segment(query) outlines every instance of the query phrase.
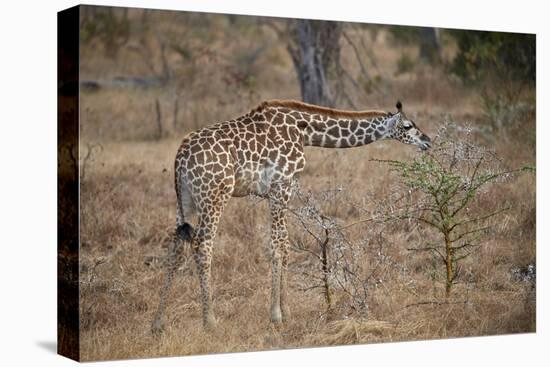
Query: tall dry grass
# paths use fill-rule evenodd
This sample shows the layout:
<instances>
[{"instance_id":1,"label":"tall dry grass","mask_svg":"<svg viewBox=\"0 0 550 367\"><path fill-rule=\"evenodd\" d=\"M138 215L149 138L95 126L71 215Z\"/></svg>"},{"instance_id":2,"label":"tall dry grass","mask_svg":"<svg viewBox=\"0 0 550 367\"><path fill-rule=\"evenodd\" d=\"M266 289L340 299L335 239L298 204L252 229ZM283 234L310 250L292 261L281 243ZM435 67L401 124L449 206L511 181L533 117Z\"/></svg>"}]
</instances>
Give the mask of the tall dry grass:
<instances>
[{"instance_id":1,"label":"tall dry grass","mask_svg":"<svg viewBox=\"0 0 550 367\"><path fill-rule=\"evenodd\" d=\"M528 332L535 331L535 295L532 284L514 276L513 270L535 262L535 176L527 175L492 188L485 200L506 202L514 207L503 215L479 252L465 261L462 275L452 292L457 295L451 302L443 303L444 284L435 279L431 256L406 250L421 238L403 222L381 233L367 223L349 228L349 237L370 240L355 260L375 272L367 296L368 311L360 315L350 307L347 294L335 290L333 311L327 313L324 296L319 288L307 289L311 282L299 272L311 259L304 252L292 251L289 281L291 318L279 327L269 323L269 215L265 201L244 198L231 200L222 218L214 250L213 267L214 310L220 325L211 333L202 330L199 289L193 261L185 261L176 276L165 314L166 332L159 338L149 333L162 281L162 260L168 249L168 235L175 223L175 197L173 189L173 160L180 140L186 131L245 113L263 98L297 98L299 92L284 45L267 32L261 34L272 42L269 52L256 62L254 93L235 91L221 81L219 74L201 75L208 88L182 93L179 118L175 126L170 118L174 94L167 88L103 88L96 92L83 91L81 98L81 144L101 144L102 149L86 162L86 176L81 183L81 296L80 300L81 354L83 360L93 360L258 350L342 344L365 343ZM360 106L389 109L401 97L407 112L429 136L446 116L460 123L469 123L477 130L479 143L493 147L509 167L535 163L534 115L504 132L487 133L477 95L439 70L420 65L414 71L395 77L396 64L403 51L391 45L383 31L376 36L369 36L379 58L378 67L385 93L371 95ZM302 188L316 191L342 186L351 200L368 207L367 194L383 199L393 180L387 168L368 160L372 158L405 160L418 153L413 148L389 140L359 148L346 150L306 148L307 166L300 178ZM121 49L116 61L103 56L100 44L83 44L81 74L86 79L145 73L147 68L130 50ZM260 35L242 30L240 42L224 43L223 32L209 36L218 41L211 48L234 52L247 47ZM356 221L363 213L339 202L323 207L343 224ZM164 138L157 139L154 102L159 99L163 113ZM153 18L167 31L178 28L160 13ZM293 242L304 236L296 222L291 223L290 237ZM212 32L228 27L224 21L217 25ZM351 60L349 48L343 48L343 57Z\"/></svg>"},{"instance_id":2,"label":"tall dry grass","mask_svg":"<svg viewBox=\"0 0 550 367\"><path fill-rule=\"evenodd\" d=\"M386 259L377 270L378 285L369 291L367 320L346 315L346 295L335 293L336 311L333 315L325 314L325 301L320 289L303 291L304 282L294 266L305 261L303 253L293 252L290 273L290 305L293 317L281 327L275 327L268 322L269 290L268 244L269 240L269 218L266 203L243 199L233 199L224 213L215 247L213 267L214 308L220 323L214 332L206 333L202 330L197 279L192 261L187 261L177 275L165 315L168 331L159 339L152 338L149 329L162 280L161 259L167 251L167 236L175 220L171 169L165 170L171 161L178 140L165 140L157 142L137 143L106 143L99 163L89 170L89 178L82 183L81 211L81 300L82 354L84 359L104 359L251 350L333 344L424 339L534 331L534 292L530 285L511 277L512 268L526 265L534 260L534 178L526 176L491 193L490 199L518 203L513 210L503 215L497 229L479 253L466 262L468 279L456 284L454 292L462 302L455 304L422 304L442 297L444 285L433 283L430 277L431 257L411 253L405 249L416 240L403 225L384 235L382 246ZM382 196L389 174L376 164L367 160L369 156L384 158L407 157L411 148L388 142L338 154L331 151L311 149L308 153L310 166L301 178L302 186L311 189L342 186L359 197L364 190L374 190ZM375 265L379 245L367 249L357 261ZM355 222L357 213L347 213L334 208L331 214L346 222ZM299 226L292 226L291 239L300 237ZM352 236L368 233L368 228L358 226ZM332 175L336 167L340 175Z\"/></svg>"}]
</instances>

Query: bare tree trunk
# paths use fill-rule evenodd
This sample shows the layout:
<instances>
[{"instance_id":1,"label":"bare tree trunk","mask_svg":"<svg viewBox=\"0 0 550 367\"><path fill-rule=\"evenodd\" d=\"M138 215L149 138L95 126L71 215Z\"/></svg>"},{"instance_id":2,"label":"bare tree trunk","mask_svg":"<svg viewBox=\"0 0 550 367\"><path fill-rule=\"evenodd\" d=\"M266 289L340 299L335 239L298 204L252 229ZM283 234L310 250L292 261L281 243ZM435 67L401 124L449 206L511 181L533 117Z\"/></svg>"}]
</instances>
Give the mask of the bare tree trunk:
<instances>
[{"instance_id":1,"label":"bare tree trunk","mask_svg":"<svg viewBox=\"0 0 550 367\"><path fill-rule=\"evenodd\" d=\"M173 132L175 132L177 128L178 123L179 103L179 92L177 87L176 85L173 89L174 106L173 115Z\"/></svg>"},{"instance_id":2,"label":"bare tree trunk","mask_svg":"<svg viewBox=\"0 0 550 367\"><path fill-rule=\"evenodd\" d=\"M160 103L158 97L155 102L156 119L157 125L157 139L158 139L162 138L163 134L162 123L162 117Z\"/></svg>"},{"instance_id":3,"label":"bare tree trunk","mask_svg":"<svg viewBox=\"0 0 550 367\"><path fill-rule=\"evenodd\" d=\"M143 9L141 19L141 23L142 27L146 27L149 21L149 13L150 15L149 9Z\"/></svg>"},{"instance_id":4,"label":"bare tree trunk","mask_svg":"<svg viewBox=\"0 0 550 367\"><path fill-rule=\"evenodd\" d=\"M431 27L422 27L419 32L420 34L420 48L419 57L431 63L440 61L440 53L441 47L439 33L439 29Z\"/></svg>"},{"instance_id":5,"label":"bare tree trunk","mask_svg":"<svg viewBox=\"0 0 550 367\"><path fill-rule=\"evenodd\" d=\"M446 231L444 235L445 237L445 246L446 254L445 258L446 272L446 281L445 294L446 298L449 298L451 294L451 290L454 278L453 273L453 256L451 243L449 235Z\"/></svg>"},{"instance_id":6,"label":"bare tree trunk","mask_svg":"<svg viewBox=\"0 0 550 367\"><path fill-rule=\"evenodd\" d=\"M314 20L303 20L299 19L290 21L290 38L288 46L288 50L292 58L297 75L299 80L302 98L305 102L329 106L333 106L335 102L328 81L328 75L339 59L340 51L339 39L342 32L342 24L337 22L322 21Z\"/></svg>"}]
</instances>

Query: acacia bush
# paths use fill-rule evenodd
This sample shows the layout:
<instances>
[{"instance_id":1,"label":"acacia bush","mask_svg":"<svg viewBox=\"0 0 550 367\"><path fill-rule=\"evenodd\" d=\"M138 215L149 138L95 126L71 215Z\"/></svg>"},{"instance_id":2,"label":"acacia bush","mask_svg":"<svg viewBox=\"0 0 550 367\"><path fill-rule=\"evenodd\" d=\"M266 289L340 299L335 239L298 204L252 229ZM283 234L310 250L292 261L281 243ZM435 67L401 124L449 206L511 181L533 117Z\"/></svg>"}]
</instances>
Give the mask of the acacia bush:
<instances>
[{"instance_id":1,"label":"acacia bush","mask_svg":"<svg viewBox=\"0 0 550 367\"><path fill-rule=\"evenodd\" d=\"M295 259L290 265L289 269L297 285L297 289L303 292L320 291L326 307L326 313L335 316L339 313L347 318L352 315L356 318L365 319L369 317L371 293L389 279L394 271L405 274L409 271L404 265L394 260L386 251L387 242L383 235L385 228L379 217L375 216L378 208L371 208L369 204L372 200L369 192L361 199L354 195L347 188L339 186L318 190L304 190L295 182L293 203L288 206L290 224L294 234L290 240ZM365 214L353 221L345 220L337 213L350 213Z\"/></svg>"},{"instance_id":2,"label":"acacia bush","mask_svg":"<svg viewBox=\"0 0 550 367\"><path fill-rule=\"evenodd\" d=\"M366 315L367 310L368 282L370 277L362 278L361 266L356 260L356 253L361 250L361 244L354 241L345 233L345 226L332 216L322 207L334 203L341 204L345 193L342 187L323 190L319 192L302 191L296 182L294 193L296 204L288 208L294 222L302 233L302 237L297 236L293 241L293 250L309 255L308 260L294 266L295 273L303 278L301 289L305 291L316 289L321 289L326 303L327 310L331 310L333 306L333 293L337 290L347 294L350 307Z\"/></svg>"},{"instance_id":3,"label":"acacia bush","mask_svg":"<svg viewBox=\"0 0 550 367\"><path fill-rule=\"evenodd\" d=\"M475 144L472 135L472 130L452 123L444 123L436 134L433 148L409 161L387 160L373 160L390 167L395 184L388 188L390 194L383 198L370 196L367 192L361 201L350 196L344 187L329 188L318 191L304 191L296 184L294 190L295 201L288 208L296 234L292 240L293 250L306 255L302 261L295 262L291 268L300 283L299 289L305 292L320 289L329 312L335 308L334 294L339 293L340 306L363 316L369 315L369 290L382 283L384 276L377 271L382 267L398 268L399 272L407 273L406 266L386 256L384 247L388 245L383 233L391 233L399 223L419 229L423 234L417 243L406 248L412 252L428 252L433 256L431 277L433 282L443 279L446 298L450 297L453 285L461 273L461 262L476 253L494 230L498 215L512 208L506 200L488 207L479 204L490 191L492 186L511 180L518 174L532 168L508 169L494 151ZM355 221L342 221L337 214L330 212L332 207L342 211L359 210L363 215ZM372 260L367 263L357 260L368 252ZM353 236L349 231L352 227L357 228Z\"/></svg>"},{"instance_id":4,"label":"acacia bush","mask_svg":"<svg viewBox=\"0 0 550 367\"><path fill-rule=\"evenodd\" d=\"M391 167L400 189L398 197L393 197L384 204L380 215L384 221L403 220L413 222L437 234L437 241L432 242L426 237L421 240L418 246L410 248L411 251L430 251L444 267L445 291L446 298L451 295L452 286L460 272L460 262L476 252L486 236L494 227L496 216L511 208L505 200L490 207L480 207L475 205L488 191L491 186L512 178L521 171L532 170L528 167L517 169L506 169L501 161L494 152L473 143L471 130L451 123L445 123L438 132L432 150L422 154L410 161L376 160Z\"/></svg>"}]
</instances>

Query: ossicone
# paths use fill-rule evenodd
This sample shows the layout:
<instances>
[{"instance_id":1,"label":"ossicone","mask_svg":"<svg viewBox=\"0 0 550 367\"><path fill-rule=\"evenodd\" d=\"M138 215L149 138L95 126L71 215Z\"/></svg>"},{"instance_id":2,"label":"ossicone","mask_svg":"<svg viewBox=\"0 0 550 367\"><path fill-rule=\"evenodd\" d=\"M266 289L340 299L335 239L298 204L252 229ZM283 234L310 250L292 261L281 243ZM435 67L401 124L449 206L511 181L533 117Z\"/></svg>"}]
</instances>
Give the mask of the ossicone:
<instances>
[{"instance_id":1,"label":"ossicone","mask_svg":"<svg viewBox=\"0 0 550 367\"><path fill-rule=\"evenodd\" d=\"M402 104L400 100L399 99L396 103L396 107L398 112L402 112Z\"/></svg>"}]
</instances>

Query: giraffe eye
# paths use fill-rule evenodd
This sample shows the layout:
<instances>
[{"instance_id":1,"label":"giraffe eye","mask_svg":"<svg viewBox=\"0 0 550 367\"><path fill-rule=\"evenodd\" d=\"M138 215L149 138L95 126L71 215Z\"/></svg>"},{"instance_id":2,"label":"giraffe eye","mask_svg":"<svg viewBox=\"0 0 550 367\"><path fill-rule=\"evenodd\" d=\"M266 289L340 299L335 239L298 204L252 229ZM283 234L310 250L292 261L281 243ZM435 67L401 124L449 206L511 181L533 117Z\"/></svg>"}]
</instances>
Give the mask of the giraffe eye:
<instances>
[{"instance_id":1,"label":"giraffe eye","mask_svg":"<svg viewBox=\"0 0 550 367\"><path fill-rule=\"evenodd\" d=\"M405 130L408 130L412 128L412 124L408 123L406 123L403 125Z\"/></svg>"}]
</instances>

